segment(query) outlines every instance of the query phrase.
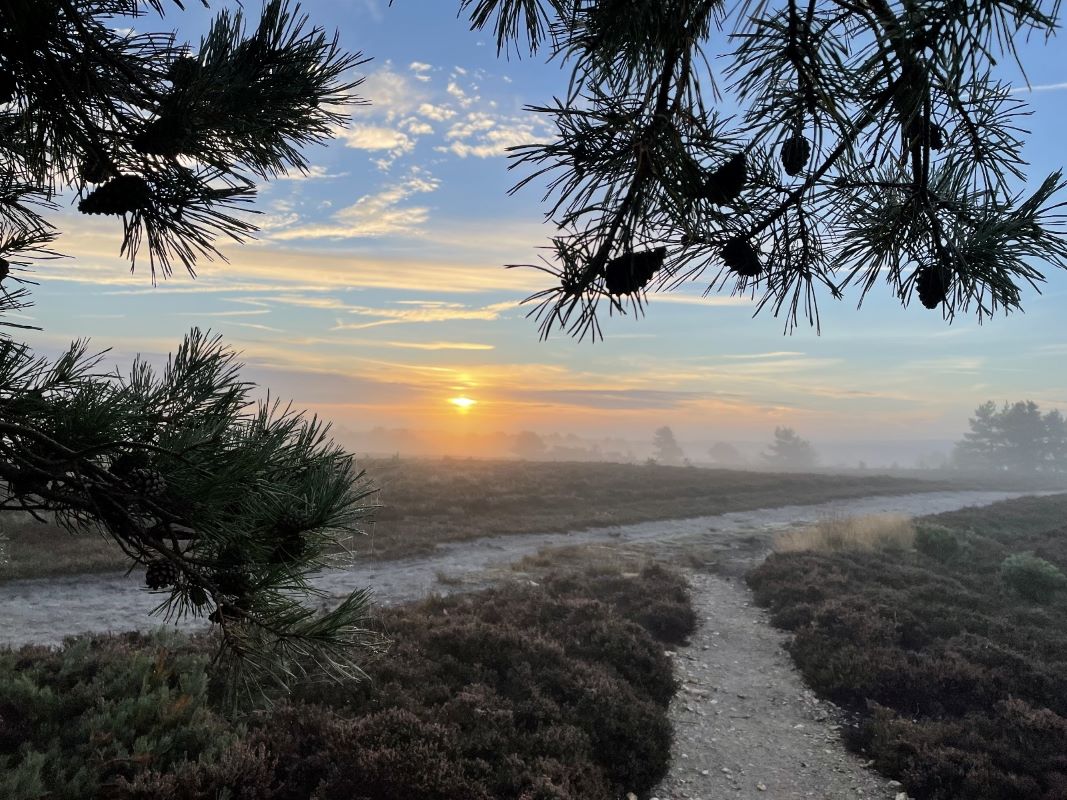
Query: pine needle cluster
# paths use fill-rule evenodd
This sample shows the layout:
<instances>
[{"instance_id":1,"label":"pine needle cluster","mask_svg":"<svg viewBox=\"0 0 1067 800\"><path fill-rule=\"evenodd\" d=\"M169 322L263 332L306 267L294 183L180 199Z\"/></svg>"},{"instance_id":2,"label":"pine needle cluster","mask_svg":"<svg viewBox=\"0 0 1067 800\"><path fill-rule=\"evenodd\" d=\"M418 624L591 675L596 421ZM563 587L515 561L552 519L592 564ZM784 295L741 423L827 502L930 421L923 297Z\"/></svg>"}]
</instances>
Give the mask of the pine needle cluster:
<instances>
[{"instance_id":1,"label":"pine needle cluster","mask_svg":"<svg viewBox=\"0 0 1067 800\"><path fill-rule=\"evenodd\" d=\"M999 59L1017 59L1016 41L1053 35L1060 3L1023 0L867 0L737 0L462 0L473 28L494 28L499 49L536 52L544 48L571 71L566 94L533 109L555 132L547 141L512 148L513 166L527 172L515 189L536 181L546 184L547 217L558 229L545 256L533 267L546 272L552 285L529 298L545 336L558 327L575 336L599 336L598 309L641 312L647 288L669 290L701 278L710 291L750 294L792 328L803 318L818 327L819 296L842 297L851 290L859 303L881 282L905 307L916 299L950 319L969 311L979 318L1020 309L1024 289L1039 289L1045 270L1067 267L1061 172L1054 172L1025 193L1022 120L1027 106L992 71ZM635 265L630 280L614 274L622 258ZM645 268L662 247L667 253L652 277Z\"/></svg>"},{"instance_id":2,"label":"pine needle cluster","mask_svg":"<svg viewBox=\"0 0 1067 800\"><path fill-rule=\"evenodd\" d=\"M30 327L18 313L28 306L33 269L52 256L58 232L48 219L62 194L73 194L78 212L121 218L122 250L132 266L146 252L153 280L180 265L192 273L199 259L219 257L218 239L245 240L256 228L240 210L254 195L257 181L308 168L303 149L326 139L348 119L344 109L358 103L350 73L364 58L341 50L337 37L313 26L288 0L267 0L257 22L249 26L242 11L221 10L196 48L179 42L174 33L138 33L143 15L164 16L164 0L1 0L0 5L0 303L0 400L0 511L20 510L76 530L95 530L113 539L144 574L147 588L162 593L158 612L168 619L188 615L210 618L220 632L219 664L242 674L244 688L311 675L359 677L358 660L379 640L366 629L367 592L356 591L331 610L311 578L339 554L375 506L372 486L347 453L330 440L328 426L273 400L256 402L255 386L241 380L235 356L219 339L194 329L161 371L139 358L127 375L108 374L83 340L50 362L9 337L11 329Z\"/></svg>"}]
</instances>

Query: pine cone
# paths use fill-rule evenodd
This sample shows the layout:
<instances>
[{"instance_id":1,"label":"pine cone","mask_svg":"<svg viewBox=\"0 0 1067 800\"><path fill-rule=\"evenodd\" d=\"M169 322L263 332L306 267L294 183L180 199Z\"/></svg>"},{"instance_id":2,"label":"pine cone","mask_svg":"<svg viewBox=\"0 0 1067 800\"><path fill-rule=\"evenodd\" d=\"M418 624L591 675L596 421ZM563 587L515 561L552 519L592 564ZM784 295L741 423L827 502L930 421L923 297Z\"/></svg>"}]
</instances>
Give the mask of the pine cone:
<instances>
[{"instance_id":1,"label":"pine cone","mask_svg":"<svg viewBox=\"0 0 1067 800\"><path fill-rule=\"evenodd\" d=\"M215 572L213 576L213 582L221 593L235 597L241 597L248 593L250 586L250 580L248 575L238 569L229 568Z\"/></svg>"},{"instance_id":2,"label":"pine cone","mask_svg":"<svg viewBox=\"0 0 1067 800\"><path fill-rule=\"evenodd\" d=\"M144 469L150 467L150 461L148 455L144 451L139 450L131 452L125 452L118 456L112 463L109 468L109 472L117 477L125 479L129 477L132 472L137 469Z\"/></svg>"},{"instance_id":3,"label":"pine cone","mask_svg":"<svg viewBox=\"0 0 1067 800\"><path fill-rule=\"evenodd\" d=\"M931 150L938 151L942 150L945 146L945 139L946 133L943 127L935 123L931 123L929 134L929 145Z\"/></svg>"},{"instance_id":4,"label":"pine cone","mask_svg":"<svg viewBox=\"0 0 1067 800\"><path fill-rule=\"evenodd\" d=\"M191 603L198 607L205 605L208 601L209 598L207 592L202 587L193 585L189 590L188 596Z\"/></svg>"},{"instance_id":5,"label":"pine cone","mask_svg":"<svg viewBox=\"0 0 1067 800\"><path fill-rule=\"evenodd\" d=\"M4 258L0 257L0 283L10 274L10 263Z\"/></svg>"},{"instance_id":6,"label":"pine cone","mask_svg":"<svg viewBox=\"0 0 1067 800\"><path fill-rule=\"evenodd\" d=\"M790 176L797 176L806 166L810 157L810 144L804 136L794 135L788 139L781 145L780 158L786 173Z\"/></svg>"},{"instance_id":7,"label":"pine cone","mask_svg":"<svg viewBox=\"0 0 1067 800\"><path fill-rule=\"evenodd\" d=\"M763 271L756 252L749 241L743 237L734 237L727 242L719 254L727 267L734 272L744 277L756 277Z\"/></svg>"},{"instance_id":8,"label":"pine cone","mask_svg":"<svg viewBox=\"0 0 1067 800\"><path fill-rule=\"evenodd\" d=\"M747 160L744 153L738 153L733 156L707 178L700 196L715 204L726 204L731 202L739 196L747 180Z\"/></svg>"},{"instance_id":9,"label":"pine cone","mask_svg":"<svg viewBox=\"0 0 1067 800\"><path fill-rule=\"evenodd\" d=\"M915 283L920 300L927 309L934 309L947 299L952 280L952 275L950 271L942 267L933 265L928 265L921 268L917 275Z\"/></svg>"},{"instance_id":10,"label":"pine cone","mask_svg":"<svg viewBox=\"0 0 1067 800\"><path fill-rule=\"evenodd\" d=\"M145 575L145 583L150 589L157 590L172 586L177 583L180 574L176 565L168 559L155 559L148 564Z\"/></svg>"},{"instance_id":11,"label":"pine cone","mask_svg":"<svg viewBox=\"0 0 1067 800\"><path fill-rule=\"evenodd\" d=\"M125 479L127 484L133 492L146 497L159 497L166 491L166 483L159 471L151 468L140 467L131 470Z\"/></svg>"},{"instance_id":12,"label":"pine cone","mask_svg":"<svg viewBox=\"0 0 1067 800\"><path fill-rule=\"evenodd\" d=\"M151 191L146 181L138 175L119 175L96 188L79 203L78 210L85 214L98 214L121 215L148 208L151 202Z\"/></svg>"},{"instance_id":13,"label":"pine cone","mask_svg":"<svg viewBox=\"0 0 1067 800\"><path fill-rule=\"evenodd\" d=\"M173 61L170 66L167 73L167 78L177 89L182 89L188 86L197 76L200 70L200 65L198 60L190 56L181 56Z\"/></svg>"},{"instance_id":14,"label":"pine cone","mask_svg":"<svg viewBox=\"0 0 1067 800\"><path fill-rule=\"evenodd\" d=\"M132 143L134 149L143 154L173 157L188 151L187 146L191 138L192 134L187 125L177 120L161 117L147 124L143 130L133 138Z\"/></svg>"},{"instance_id":15,"label":"pine cone","mask_svg":"<svg viewBox=\"0 0 1067 800\"><path fill-rule=\"evenodd\" d=\"M279 515L275 526L278 531L283 534L293 533L302 531L308 527L308 515L294 508L288 508Z\"/></svg>"},{"instance_id":16,"label":"pine cone","mask_svg":"<svg viewBox=\"0 0 1067 800\"><path fill-rule=\"evenodd\" d=\"M666 255L666 247L660 247L635 253L630 251L608 261L605 267L605 281L608 292L613 295L631 294L645 287L655 272L662 268Z\"/></svg>"}]
</instances>

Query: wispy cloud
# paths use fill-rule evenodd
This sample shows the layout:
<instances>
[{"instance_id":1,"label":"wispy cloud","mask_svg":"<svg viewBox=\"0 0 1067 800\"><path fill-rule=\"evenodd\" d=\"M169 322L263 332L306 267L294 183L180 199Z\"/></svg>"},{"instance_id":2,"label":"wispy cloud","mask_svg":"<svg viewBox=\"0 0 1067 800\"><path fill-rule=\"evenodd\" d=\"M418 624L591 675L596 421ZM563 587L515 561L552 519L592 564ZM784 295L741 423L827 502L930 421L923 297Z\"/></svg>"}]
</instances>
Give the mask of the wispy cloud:
<instances>
[{"instance_id":1,"label":"wispy cloud","mask_svg":"<svg viewBox=\"0 0 1067 800\"><path fill-rule=\"evenodd\" d=\"M1037 92L1041 92L1067 90L1067 82L1037 85L1014 87L1011 91L1012 94L1019 94Z\"/></svg>"},{"instance_id":2,"label":"wispy cloud","mask_svg":"<svg viewBox=\"0 0 1067 800\"><path fill-rule=\"evenodd\" d=\"M774 351L770 352L749 354L726 354L721 357L731 359L745 360L774 358L793 357L795 356L800 357L806 354L799 351Z\"/></svg>"},{"instance_id":3,"label":"wispy cloud","mask_svg":"<svg viewBox=\"0 0 1067 800\"><path fill-rule=\"evenodd\" d=\"M452 153L462 158L472 157L481 158L499 157L507 153L508 148L533 142L543 137L538 135L538 122L529 115L505 115L484 111L472 111L451 126L444 135L448 145L436 147L438 151Z\"/></svg>"},{"instance_id":4,"label":"wispy cloud","mask_svg":"<svg viewBox=\"0 0 1067 800\"><path fill-rule=\"evenodd\" d=\"M503 313L518 307L515 301L506 301L482 306L470 306L456 303L430 302L409 305L399 308L380 308L365 306L348 306L347 311L353 315L373 318L366 322L347 322L339 320L332 330L362 330L385 325L408 323L431 323L464 320L477 320L486 321L499 319Z\"/></svg>"},{"instance_id":5,"label":"wispy cloud","mask_svg":"<svg viewBox=\"0 0 1067 800\"><path fill-rule=\"evenodd\" d=\"M388 185L376 194L364 195L353 204L335 212L328 223L293 226L274 231L270 238L282 241L297 239L345 239L417 234L419 229L428 219L429 208L417 205L405 205L405 201L416 195L434 192L439 186L440 182L421 169L413 168L406 178Z\"/></svg>"},{"instance_id":6,"label":"wispy cloud","mask_svg":"<svg viewBox=\"0 0 1067 800\"><path fill-rule=\"evenodd\" d=\"M385 150L397 155L409 152L414 148L415 143L413 139L403 132L397 129L382 126L368 125L355 125L341 133L340 137L348 148L368 150Z\"/></svg>"},{"instance_id":7,"label":"wispy cloud","mask_svg":"<svg viewBox=\"0 0 1067 800\"><path fill-rule=\"evenodd\" d=\"M387 341L379 343L389 347L408 349L435 351L453 350L464 351L489 351L495 349L494 345L482 343L435 341L422 342Z\"/></svg>"},{"instance_id":8,"label":"wispy cloud","mask_svg":"<svg viewBox=\"0 0 1067 800\"><path fill-rule=\"evenodd\" d=\"M723 306L731 306L740 307L753 305L755 301L751 298L746 296L716 295L700 296L671 292L651 292L648 296L649 303L660 303L690 305L710 307Z\"/></svg>"}]
</instances>

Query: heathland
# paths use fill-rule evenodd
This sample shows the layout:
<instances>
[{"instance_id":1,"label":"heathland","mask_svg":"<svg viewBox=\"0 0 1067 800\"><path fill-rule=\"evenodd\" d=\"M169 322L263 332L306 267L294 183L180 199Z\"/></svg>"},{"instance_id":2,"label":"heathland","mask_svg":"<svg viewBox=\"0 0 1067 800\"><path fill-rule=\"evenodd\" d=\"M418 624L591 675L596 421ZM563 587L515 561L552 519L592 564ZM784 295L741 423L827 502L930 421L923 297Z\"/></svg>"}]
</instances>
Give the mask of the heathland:
<instances>
[{"instance_id":1,"label":"heathland","mask_svg":"<svg viewBox=\"0 0 1067 800\"><path fill-rule=\"evenodd\" d=\"M512 461L382 459L362 463L379 489L366 536L355 536L350 545L361 558L389 559L431 551L438 544L494 535L568 531L592 527L701 516L795 504L812 504L838 499L991 486L990 480L948 475L898 477L860 472L845 475L761 472L638 464ZM55 526L10 516L2 525L7 563L0 568L0 579L124 569L128 564L122 552L106 538L91 531L74 536Z\"/></svg>"}]
</instances>

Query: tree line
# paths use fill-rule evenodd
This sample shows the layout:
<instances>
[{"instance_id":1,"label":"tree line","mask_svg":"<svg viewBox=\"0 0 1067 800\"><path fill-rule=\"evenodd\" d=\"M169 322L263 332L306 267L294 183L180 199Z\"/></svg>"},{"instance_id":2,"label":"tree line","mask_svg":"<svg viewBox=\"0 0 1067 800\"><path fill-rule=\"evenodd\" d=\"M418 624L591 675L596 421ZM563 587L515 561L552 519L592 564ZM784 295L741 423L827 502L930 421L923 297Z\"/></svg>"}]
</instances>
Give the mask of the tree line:
<instances>
[{"instance_id":1,"label":"tree line","mask_svg":"<svg viewBox=\"0 0 1067 800\"><path fill-rule=\"evenodd\" d=\"M1029 400L1003 404L999 409L994 401L988 401L979 406L969 421L969 429L955 445L952 462L959 467L987 469L1028 473L1049 472L1058 473L1067 472L1067 419L1056 409L1043 413L1037 403Z\"/></svg>"}]
</instances>

